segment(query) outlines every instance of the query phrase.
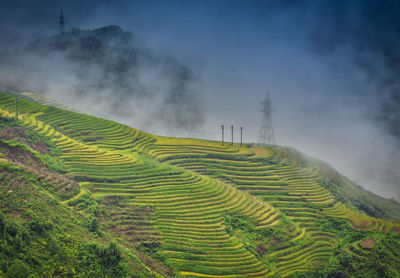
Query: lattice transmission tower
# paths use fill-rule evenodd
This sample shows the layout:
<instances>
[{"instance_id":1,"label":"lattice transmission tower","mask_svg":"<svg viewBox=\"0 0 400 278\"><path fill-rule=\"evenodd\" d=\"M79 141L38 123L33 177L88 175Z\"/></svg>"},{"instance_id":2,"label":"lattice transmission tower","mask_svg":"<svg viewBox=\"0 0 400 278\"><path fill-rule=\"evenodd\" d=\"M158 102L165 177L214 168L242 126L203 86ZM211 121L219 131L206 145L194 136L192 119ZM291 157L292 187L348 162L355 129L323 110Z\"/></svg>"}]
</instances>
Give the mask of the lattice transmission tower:
<instances>
[{"instance_id":1,"label":"lattice transmission tower","mask_svg":"<svg viewBox=\"0 0 400 278\"><path fill-rule=\"evenodd\" d=\"M276 143L275 138L272 122L272 117L271 115L273 110L271 107L271 101L270 97L269 92L267 92L264 101L261 103L262 107L261 111L263 114L259 137L259 144L265 145L274 144Z\"/></svg>"},{"instance_id":2,"label":"lattice transmission tower","mask_svg":"<svg viewBox=\"0 0 400 278\"><path fill-rule=\"evenodd\" d=\"M63 11L61 9L60 14L60 16L58 16L58 21L60 34L63 35L64 35L65 31L65 26L66 22Z\"/></svg>"}]
</instances>

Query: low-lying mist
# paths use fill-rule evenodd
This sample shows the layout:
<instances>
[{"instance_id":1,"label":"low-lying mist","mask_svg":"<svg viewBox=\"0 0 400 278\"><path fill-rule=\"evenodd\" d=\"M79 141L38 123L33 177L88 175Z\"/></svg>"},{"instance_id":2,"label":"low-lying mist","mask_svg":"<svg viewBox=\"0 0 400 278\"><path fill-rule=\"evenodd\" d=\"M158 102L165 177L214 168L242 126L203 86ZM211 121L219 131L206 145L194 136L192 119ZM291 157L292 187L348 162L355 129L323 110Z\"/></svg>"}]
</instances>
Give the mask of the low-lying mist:
<instances>
[{"instance_id":1,"label":"low-lying mist","mask_svg":"<svg viewBox=\"0 0 400 278\"><path fill-rule=\"evenodd\" d=\"M196 87L196 79L191 70L171 56L163 53L159 53L140 44L131 33L122 31L118 26L110 26L88 31L83 31L76 29L63 35L38 39L17 50L11 50L0 52L0 83L3 87L38 92L55 98L83 112L107 118L146 130L151 130L155 124L161 133L165 130L192 130L202 123L201 97Z\"/></svg>"}]
</instances>

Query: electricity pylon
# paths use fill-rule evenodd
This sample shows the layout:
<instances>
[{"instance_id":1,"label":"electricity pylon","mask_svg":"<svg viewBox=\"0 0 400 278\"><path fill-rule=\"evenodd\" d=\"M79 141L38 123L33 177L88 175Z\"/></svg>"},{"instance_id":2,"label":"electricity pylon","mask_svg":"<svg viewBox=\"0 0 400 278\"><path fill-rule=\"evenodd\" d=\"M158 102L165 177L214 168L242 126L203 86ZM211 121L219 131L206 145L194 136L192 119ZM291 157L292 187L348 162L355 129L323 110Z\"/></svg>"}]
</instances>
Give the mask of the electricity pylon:
<instances>
[{"instance_id":1,"label":"electricity pylon","mask_svg":"<svg viewBox=\"0 0 400 278\"><path fill-rule=\"evenodd\" d=\"M264 101L261 103L262 107L261 111L263 114L259 137L259 144L265 145L276 144L275 137L272 123L272 119L271 112L274 111L271 107L271 101L270 97L269 92L267 92Z\"/></svg>"},{"instance_id":2,"label":"electricity pylon","mask_svg":"<svg viewBox=\"0 0 400 278\"><path fill-rule=\"evenodd\" d=\"M64 35L65 31L65 23L66 23L64 15L62 10L61 9L60 16L59 15L58 20L60 32L61 35Z\"/></svg>"}]
</instances>

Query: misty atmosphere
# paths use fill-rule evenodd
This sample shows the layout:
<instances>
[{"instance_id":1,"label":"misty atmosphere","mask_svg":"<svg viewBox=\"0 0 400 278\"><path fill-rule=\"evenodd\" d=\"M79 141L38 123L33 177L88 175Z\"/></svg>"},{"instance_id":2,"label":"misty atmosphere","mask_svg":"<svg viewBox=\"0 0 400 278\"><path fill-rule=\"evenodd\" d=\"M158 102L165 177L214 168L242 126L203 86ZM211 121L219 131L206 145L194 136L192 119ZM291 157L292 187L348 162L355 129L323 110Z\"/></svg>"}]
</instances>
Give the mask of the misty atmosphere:
<instances>
[{"instance_id":1,"label":"misty atmosphere","mask_svg":"<svg viewBox=\"0 0 400 278\"><path fill-rule=\"evenodd\" d=\"M289 277L303 278L400 277L400 2L391 0L204 0L0 0L0 277L10 278L43 277L176 278Z\"/></svg>"},{"instance_id":2,"label":"misty atmosphere","mask_svg":"<svg viewBox=\"0 0 400 278\"><path fill-rule=\"evenodd\" d=\"M400 22L400 5L398 1L232 1L51 1L43 0L27 6L28 1L2 1L0 24L0 88L11 91L32 91L53 97L85 113L111 119L154 134L220 140L220 124L235 125L235 141L239 140L239 127L244 126L244 142L257 142L262 116L260 109L266 91L270 92L274 111L272 115L277 144L295 148L310 156L327 162L339 171L369 190L384 197L400 199ZM64 36L59 35L57 20L61 9L67 20Z\"/></svg>"}]
</instances>

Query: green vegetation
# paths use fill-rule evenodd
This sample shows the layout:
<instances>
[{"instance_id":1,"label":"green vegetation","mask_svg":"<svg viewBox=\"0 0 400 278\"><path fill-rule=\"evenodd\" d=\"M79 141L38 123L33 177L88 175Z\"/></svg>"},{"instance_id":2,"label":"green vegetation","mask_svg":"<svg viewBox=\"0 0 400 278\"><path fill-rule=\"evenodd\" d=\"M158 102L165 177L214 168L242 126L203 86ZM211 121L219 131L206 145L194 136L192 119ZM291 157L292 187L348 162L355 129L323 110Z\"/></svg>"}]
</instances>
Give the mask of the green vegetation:
<instances>
[{"instance_id":1,"label":"green vegetation","mask_svg":"<svg viewBox=\"0 0 400 278\"><path fill-rule=\"evenodd\" d=\"M42 191L40 186L31 174L17 169L3 167L1 174L0 201L1 205L0 222L0 270L7 277L42 277L65 276L88 277L104 277L104 273L110 277L127 277L129 273L122 257L121 251L115 243L110 243L107 248L95 241L90 243L93 239L83 227L86 220L79 215L72 213L49 195Z\"/></svg>"},{"instance_id":2,"label":"green vegetation","mask_svg":"<svg viewBox=\"0 0 400 278\"><path fill-rule=\"evenodd\" d=\"M91 277L285 277L297 275L308 277L354 275L358 272L389 277L399 272L399 242L400 222L381 219L398 208L398 204L366 193L320 163L314 163L294 150L280 147L267 148L253 144L242 147L235 144L222 146L219 142L191 139L159 137L110 121L21 100L19 121L14 119L14 97L0 93L0 128L1 244L0 276L44 277L49 276Z\"/></svg>"},{"instance_id":3,"label":"green vegetation","mask_svg":"<svg viewBox=\"0 0 400 278\"><path fill-rule=\"evenodd\" d=\"M109 277L128 277L128 273L127 268L122 259L119 247L114 243L110 243L107 247L94 243L85 243L77 241L70 236L62 234L58 229L48 222L46 223L36 219L22 224L9 219L5 219L2 213L0 219L1 224L0 235L1 252L0 257L2 262L0 268L6 277L42 277L65 276L88 277L104 277L105 274Z\"/></svg>"},{"instance_id":4,"label":"green vegetation","mask_svg":"<svg viewBox=\"0 0 400 278\"><path fill-rule=\"evenodd\" d=\"M400 236L396 233L390 232L383 236L374 234L374 246L369 248L360 246L358 248L352 247L346 247L342 245L338 246L335 250L334 255L330 260L329 266L319 269L317 269L295 276L301 278L318 277L400 277L400 271L399 267L400 261ZM359 236L362 237L361 233Z\"/></svg>"},{"instance_id":5,"label":"green vegetation","mask_svg":"<svg viewBox=\"0 0 400 278\"><path fill-rule=\"evenodd\" d=\"M339 175L332 168L324 169L324 167L329 167L322 164L322 173L327 176L320 181L321 185L330 191L335 196L335 200L353 207L361 211L370 216L385 219L400 219L400 204L393 199L389 200L376 195L366 190L360 186Z\"/></svg>"}]
</instances>

